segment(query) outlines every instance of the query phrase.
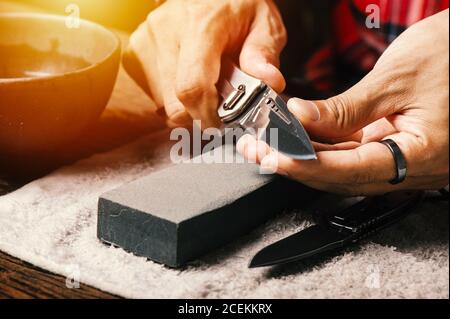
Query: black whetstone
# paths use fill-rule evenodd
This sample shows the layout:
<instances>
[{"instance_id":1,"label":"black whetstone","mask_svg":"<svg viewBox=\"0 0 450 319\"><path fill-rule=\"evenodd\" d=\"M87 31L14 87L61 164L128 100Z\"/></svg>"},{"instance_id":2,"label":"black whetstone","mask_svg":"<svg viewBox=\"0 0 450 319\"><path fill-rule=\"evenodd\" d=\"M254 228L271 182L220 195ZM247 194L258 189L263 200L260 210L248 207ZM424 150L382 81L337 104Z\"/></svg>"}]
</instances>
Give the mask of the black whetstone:
<instances>
[{"instance_id":1,"label":"black whetstone","mask_svg":"<svg viewBox=\"0 0 450 319\"><path fill-rule=\"evenodd\" d=\"M99 199L98 212L98 237L104 242L118 246L136 255L145 257L172 267L182 266L188 262L243 235L285 208L292 207L311 196L311 191L297 183L278 177L259 174L259 168L253 164L198 164L188 163L173 166L141 178L105 194Z\"/></svg>"}]
</instances>

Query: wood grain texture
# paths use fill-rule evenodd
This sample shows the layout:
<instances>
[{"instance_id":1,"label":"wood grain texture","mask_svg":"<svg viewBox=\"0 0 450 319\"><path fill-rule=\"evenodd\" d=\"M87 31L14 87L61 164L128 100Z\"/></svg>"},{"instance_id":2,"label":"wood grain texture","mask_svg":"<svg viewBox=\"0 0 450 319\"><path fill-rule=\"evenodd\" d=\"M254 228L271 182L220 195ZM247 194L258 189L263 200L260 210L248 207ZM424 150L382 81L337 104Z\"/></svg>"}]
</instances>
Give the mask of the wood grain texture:
<instances>
[{"instance_id":1,"label":"wood grain texture","mask_svg":"<svg viewBox=\"0 0 450 319\"><path fill-rule=\"evenodd\" d=\"M92 299L96 298L115 299L118 297L91 287L81 284L79 289L70 289L66 287L66 278L62 276L56 275L15 258L0 252L0 299L10 298L29 299L35 298L52 299L66 298L75 299Z\"/></svg>"}]
</instances>

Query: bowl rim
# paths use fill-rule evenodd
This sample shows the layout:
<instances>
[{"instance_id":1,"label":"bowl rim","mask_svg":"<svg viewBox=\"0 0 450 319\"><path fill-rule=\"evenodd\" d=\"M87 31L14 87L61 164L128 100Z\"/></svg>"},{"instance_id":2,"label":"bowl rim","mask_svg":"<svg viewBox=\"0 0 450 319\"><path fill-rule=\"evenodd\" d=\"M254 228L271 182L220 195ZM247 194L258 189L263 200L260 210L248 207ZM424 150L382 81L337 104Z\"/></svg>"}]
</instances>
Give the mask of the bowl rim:
<instances>
[{"instance_id":1,"label":"bowl rim","mask_svg":"<svg viewBox=\"0 0 450 319\"><path fill-rule=\"evenodd\" d=\"M52 79L61 78L70 75L80 74L92 69L104 63L108 60L115 54L121 51L121 41L119 37L116 33L100 24L80 18L80 23L93 27L98 28L110 35L114 42L114 48L102 59L85 67L72 71L38 77L0 78L0 85L9 83L9 84L13 83L36 82L45 81ZM64 22L67 16L45 13L9 13L0 13L0 19L5 18L12 18L16 17L21 18L30 18L51 20Z\"/></svg>"}]
</instances>

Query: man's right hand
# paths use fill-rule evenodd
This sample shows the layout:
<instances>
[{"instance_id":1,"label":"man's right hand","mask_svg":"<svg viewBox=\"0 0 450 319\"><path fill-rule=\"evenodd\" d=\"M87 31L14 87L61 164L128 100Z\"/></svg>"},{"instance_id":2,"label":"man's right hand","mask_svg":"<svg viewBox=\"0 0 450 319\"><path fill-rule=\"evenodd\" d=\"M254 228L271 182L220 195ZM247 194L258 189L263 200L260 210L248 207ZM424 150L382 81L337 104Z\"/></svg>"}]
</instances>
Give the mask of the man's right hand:
<instances>
[{"instance_id":1,"label":"man's right hand","mask_svg":"<svg viewBox=\"0 0 450 319\"><path fill-rule=\"evenodd\" d=\"M238 61L241 69L245 72L264 81L279 92L284 91L285 81L279 69L279 56L287 41L287 37L281 16L272 0L168 0L157 9L150 13L147 19L131 36L129 47L124 57L124 64L131 75L151 97L160 109L164 107L170 126L186 125L193 119L202 120L202 128L218 127L220 122L217 113L219 97L215 86L219 79L222 56L229 56Z\"/></svg>"}]
</instances>

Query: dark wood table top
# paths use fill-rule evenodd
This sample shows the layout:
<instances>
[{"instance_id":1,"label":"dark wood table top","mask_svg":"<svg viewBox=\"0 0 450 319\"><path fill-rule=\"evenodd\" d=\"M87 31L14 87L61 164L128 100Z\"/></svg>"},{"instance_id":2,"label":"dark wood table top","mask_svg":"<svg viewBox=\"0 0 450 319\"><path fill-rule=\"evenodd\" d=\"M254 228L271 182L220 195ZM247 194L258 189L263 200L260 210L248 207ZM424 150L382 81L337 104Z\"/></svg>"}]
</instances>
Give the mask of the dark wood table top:
<instances>
[{"instance_id":1,"label":"dark wood table top","mask_svg":"<svg viewBox=\"0 0 450 319\"><path fill-rule=\"evenodd\" d=\"M81 283L79 288L68 288L66 284L66 278L62 276L53 274L47 271L34 266L4 253L0 252L0 299L8 299L12 298L17 299L31 299L35 298L48 299L59 299L63 298L78 299L94 299L98 298L107 299L117 299L118 297L83 284Z\"/></svg>"}]
</instances>

